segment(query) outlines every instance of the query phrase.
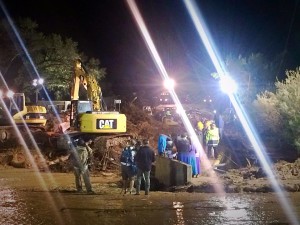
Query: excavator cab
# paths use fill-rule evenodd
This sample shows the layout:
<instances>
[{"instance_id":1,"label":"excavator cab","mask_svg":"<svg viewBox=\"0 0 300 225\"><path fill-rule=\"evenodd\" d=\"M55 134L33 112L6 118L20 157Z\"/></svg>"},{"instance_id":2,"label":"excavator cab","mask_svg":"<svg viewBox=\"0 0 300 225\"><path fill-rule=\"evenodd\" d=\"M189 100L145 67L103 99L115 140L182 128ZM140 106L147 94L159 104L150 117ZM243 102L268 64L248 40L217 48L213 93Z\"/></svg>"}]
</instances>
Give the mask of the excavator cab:
<instances>
[{"instance_id":1,"label":"excavator cab","mask_svg":"<svg viewBox=\"0 0 300 225\"><path fill-rule=\"evenodd\" d=\"M43 129L47 121L46 116L47 111L45 107L41 106L31 105L33 106L25 106L25 97L24 93L14 93L9 97L2 94L0 97L0 142L5 142L10 139L14 140L17 139L14 134L14 130L12 122L19 127L23 127L25 125L29 127L29 129Z\"/></svg>"},{"instance_id":2,"label":"excavator cab","mask_svg":"<svg viewBox=\"0 0 300 225\"><path fill-rule=\"evenodd\" d=\"M71 128L78 131L85 133L121 133L126 132L126 116L117 112L93 111L92 110L92 102L90 101L73 100L71 103L71 109L70 120Z\"/></svg>"},{"instance_id":3,"label":"excavator cab","mask_svg":"<svg viewBox=\"0 0 300 225\"><path fill-rule=\"evenodd\" d=\"M76 60L74 68L73 85L71 89L71 103L70 124L71 130L78 131L84 133L101 133L105 134L122 133L126 133L126 116L116 111L105 111L101 101L103 100L101 88L98 84L96 79L93 75L88 73L86 69L82 64L81 60ZM85 88L86 92L86 100L81 99L81 95L80 90Z\"/></svg>"},{"instance_id":4,"label":"excavator cab","mask_svg":"<svg viewBox=\"0 0 300 225\"><path fill-rule=\"evenodd\" d=\"M12 97L7 97L2 96L0 103L0 126L7 126L11 125L11 123L9 117L10 116L13 118L14 122L18 125L22 125L24 124L23 120L28 125L41 125L45 126L46 122L47 121L45 116L46 114L46 108L42 106L26 106L25 103L25 97L24 93L14 93Z\"/></svg>"}]
</instances>

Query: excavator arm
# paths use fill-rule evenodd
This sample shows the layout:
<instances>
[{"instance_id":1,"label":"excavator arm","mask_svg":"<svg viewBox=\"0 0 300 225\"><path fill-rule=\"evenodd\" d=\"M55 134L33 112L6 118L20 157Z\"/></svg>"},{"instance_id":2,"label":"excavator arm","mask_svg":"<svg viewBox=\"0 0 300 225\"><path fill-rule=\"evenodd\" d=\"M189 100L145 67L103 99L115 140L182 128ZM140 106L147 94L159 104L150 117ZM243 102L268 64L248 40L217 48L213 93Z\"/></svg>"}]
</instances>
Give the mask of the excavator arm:
<instances>
[{"instance_id":1,"label":"excavator arm","mask_svg":"<svg viewBox=\"0 0 300 225\"><path fill-rule=\"evenodd\" d=\"M83 85L87 92L87 96L88 100L92 102L92 105L93 111L98 111L102 110L102 103L101 105L102 99L102 94L101 89L95 77L87 72L82 63L79 59L75 61L74 69L73 82L73 84L71 90L71 100L79 100L79 93L80 85Z\"/></svg>"},{"instance_id":2,"label":"excavator arm","mask_svg":"<svg viewBox=\"0 0 300 225\"><path fill-rule=\"evenodd\" d=\"M80 60L76 60L74 68L73 83L71 90L71 106L70 123L71 127L78 131L85 133L122 133L126 132L126 116L115 111L110 112L103 109L102 104L102 94L101 89L98 84L96 78L92 75L87 73L87 71ZM79 94L81 84L87 92L88 101L81 100Z\"/></svg>"}]
</instances>

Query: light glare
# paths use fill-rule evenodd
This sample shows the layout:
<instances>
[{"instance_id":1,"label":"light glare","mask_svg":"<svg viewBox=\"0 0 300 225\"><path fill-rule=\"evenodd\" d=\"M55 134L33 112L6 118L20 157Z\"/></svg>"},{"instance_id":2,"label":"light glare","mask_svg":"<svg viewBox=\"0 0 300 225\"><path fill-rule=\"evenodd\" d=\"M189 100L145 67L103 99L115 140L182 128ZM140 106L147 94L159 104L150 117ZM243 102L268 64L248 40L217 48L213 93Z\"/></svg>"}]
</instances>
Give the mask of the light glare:
<instances>
[{"instance_id":1,"label":"light glare","mask_svg":"<svg viewBox=\"0 0 300 225\"><path fill-rule=\"evenodd\" d=\"M235 93L237 90L237 85L236 83L231 77L227 76L221 76L220 83L221 88L224 93L229 94Z\"/></svg>"},{"instance_id":2,"label":"light glare","mask_svg":"<svg viewBox=\"0 0 300 225\"><path fill-rule=\"evenodd\" d=\"M38 81L38 84L42 85L44 83L44 79L42 78L41 77Z\"/></svg>"},{"instance_id":3,"label":"light glare","mask_svg":"<svg viewBox=\"0 0 300 225\"><path fill-rule=\"evenodd\" d=\"M164 83L164 87L169 90L174 88L175 84L175 81L172 79L165 79Z\"/></svg>"},{"instance_id":4,"label":"light glare","mask_svg":"<svg viewBox=\"0 0 300 225\"><path fill-rule=\"evenodd\" d=\"M286 197L284 192L279 184L280 182L276 180L274 175L269 165L268 161L268 157L264 155L264 148L263 144L259 140L259 139L255 134L254 129L250 129L250 121L247 120L247 115L242 109L241 105L238 104L239 102L233 91L235 86L231 86L231 91L226 88L227 93L239 118L248 137L253 146L256 153L260 161L277 196L282 208L287 216L291 223L295 225L300 225L300 224L289 199ZM211 43L214 42L209 37L209 33L202 18L200 11L197 10L197 6L194 0L184 0L184 2L196 28L202 41L205 46L210 57L217 71L221 78L225 76L225 69L222 69L223 61L218 59L217 53L213 47Z\"/></svg>"},{"instance_id":5,"label":"light glare","mask_svg":"<svg viewBox=\"0 0 300 225\"><path fill-rule=\"evenodd\" d=\"M12 98L14 96L14 92L10 90L7 92L7 97L10 98Z\"/></svg>"}]
</instances>

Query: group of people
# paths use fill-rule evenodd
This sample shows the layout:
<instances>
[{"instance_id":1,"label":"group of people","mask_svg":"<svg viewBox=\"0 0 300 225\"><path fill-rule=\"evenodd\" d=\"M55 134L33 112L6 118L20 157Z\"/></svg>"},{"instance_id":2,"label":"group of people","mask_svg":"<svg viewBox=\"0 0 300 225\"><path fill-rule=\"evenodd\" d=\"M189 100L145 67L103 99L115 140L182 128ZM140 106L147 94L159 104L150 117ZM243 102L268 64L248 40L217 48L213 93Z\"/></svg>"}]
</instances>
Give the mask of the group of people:
<instances>
[{"instance_id":1,"label":"group of people","mask_svg":"<svg viewBox=\"0 0 300 225\"><path fill-rule=\"evenodd\" d=\"M192 166L192 176L197 177L201 173L200 160L200 149L197 149L195 143L193 143L186 133L179 135L171 134L173 135L160 134L158 140L158 155L172 159L176 159ZM199 142L202 146L204 151L208 158L216 159L218 155L217 149L220 139L221 134L219 129L216 125L214 121L210 120L200 120L195 124L195 129L197 133Z\"/></svg>"},{"instance_id":2,"label":"group of people","mask_svg":"<svg viewBox=\"0 0 300 225\"><path fill-rule=\"evenodd\" d=\"M124 194L128 192L131 194L133 190L135 181L136 181L136 190L135 195L140 195L141 183L143 178L145 182L145 195L149 195L150 187L150 176L152 165L155 161L155 154L153 149L149 145L149 140L145 139L141 142L133 139L127 141L126 145L122 151L120 159L121 167L121 173L122 177ZM91 140L85 141L79 137L79 139L70 141L70 153L69 160L70 160L74 170L76 190L80 193L83 192L83 188L82 181L83 180L87 193L88 194L95 194L92 188L90 180L89 171L89 161L92 157L92 150L89 145L93 142Z\"/></svg>"},{"instance_id":3,"label":"group of people","mask_svg":"<svg viewBox=\"0 0 300 225\"><path fill-rule=\"evenodd\" d=\"M196 133L197 131L198 138L208 158L216 159L218 156L218 147L222 134L223 126L224 126L222 118L221 117L217 120L211 120L203 119L198 121L195 127Z\"/></svg>"},{"instance_id":4,"label":"group of people","mask_svg":"<svg viewBox=\"0 0 300 225\"><path fill-rule=\"evenodd\" d=\"M128 193L132 194L134 186L136 180L136 190L135 195L140 195L141 185L142 179L144 179L145 185L145 195L149 195L150 187L150 176L152 165L155 161L155 154L153 149L149 145L149 140L145 139L141 143L133 139L127 142L127 145L122 151L120 159L121 165L121 172L123 183L123 190L125 195L128 189ZM128 187L129 184L129 189Z\"/></svg>"},{"instance_id":5,"label":"group of people","mask_svg":"<svg viewBox=\"0 0 300 225\"><path fill-rule=\"evenodd\" d=\"M176 159L192 166L192 175L193 177L197 177L200 173L200 151L195 148L191 141L188 137L186 133L179 135L174 135L176 134L170 135L160 134L158 140L158 154L163 157L166 157L172 159Z\"/></svg>"},{"instance_id":6,"label":"group of people","mask_svg":"<svg viewBox=\"0 0 300 225\"><path fill-rule=\"evenodd\" d=\"M150 185L150 176L152 165L155 161L155 154L153 149L149 145L149 140L145 139L141 142L133 139L127 142L126 145L122 151L120 159L121 167L121 171L124 194L128 192L132 194L134 188L134 184L136 181L136 189L135 194L140 195L141 184L142 178L145 183L145 195L149 195ZM192 176L196 177L201 173L200 164L200 151L191 140L186 133L179 135L170 135L160 134L158 140L158 153L160 156L167 157L171 159L176 159L192 166ZM92 155L92 149L90 148L91 140L85 142L82 138L71 142L70 147L71 151L70 158L74 168L75 182L77 192L83 192L82 185L82 178L88 194L94 194L90 180L89 173L89 160ZM208 158L216 158L218 154L217 147L219 143L221 134L215 123L212 121L207 120L205 121L197 121L196 128L198 138Z\"/></svg>"}]
</instances>

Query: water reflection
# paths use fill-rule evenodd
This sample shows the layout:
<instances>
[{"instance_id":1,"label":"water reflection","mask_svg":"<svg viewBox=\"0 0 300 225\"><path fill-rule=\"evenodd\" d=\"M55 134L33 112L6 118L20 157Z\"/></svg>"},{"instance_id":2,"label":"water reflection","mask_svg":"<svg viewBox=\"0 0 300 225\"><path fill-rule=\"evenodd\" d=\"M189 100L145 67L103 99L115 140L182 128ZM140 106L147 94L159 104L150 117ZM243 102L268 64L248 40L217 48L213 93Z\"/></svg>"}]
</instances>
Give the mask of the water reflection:
<instances>
[{"instance_id":1,"label":"water reflection","mask_svg":"<svg viewBox=\"0 0 300 225\"><path fill-rule=\"evenodd\" d=\"M1 201L0 208L0 224L9 224L13 225L14 224L22 224L21 221L24 222L24 218L26 218L26 214L21 210L25 205L25 203L21 201L17 201L16 194L11 190L4 187L1 188L3 188L0 192L0 203Z\"/></svg>"},{"instance_id":2,"label":"water reflection","mask_svg":"<svg viewBox=\"0 0 300 225\"><path fill-rule=\"evenodd\" d=\"M50 193L55 201L62 197L67 205L58 205L56 213L51 206L45 202L45 192L29 191L13 191L7 187L0 191L0 224L10 225L25 224L40 224L47 225L60 224L56 214L63 218L63 224L69 225L73 224L77 225L88 224L101 224L110 225L117 224L130 225L134 224L155 225L195 225L199 224L212 225L220 224L252 225L275 224L288 224L285 216L272 194L252 195L242 194L229 194L224 198L220 198L213 194L190 194L186 193L176 194L153 193L150 197L139 196L101 195L102 194L91 196L74 194L70 193L62 194L55 192ZM300 194L296 193L292 201L300 202ZM300 212L299 202L297 203ZM68 219L69 214L72 219Z\"/></svg>"},{"instance_id":3,"label":"water reflection","mask_svg":"<svg viewBox=\"0 0 300 225\"><path fill-rule=\"evenodd\" d=\"M184 206L182 202L173 202L173 207L176 211L176 216L177 222L173 225L185 225L185 221L183 215L183 210Z\"/></svg>"},{"instance_id":4,"label":"water reflection","mask_svg":"<svg viewBox=\"0 0 300 225\"><path fill-rule=\"evenodd\" d=\"M226 198L224 202L226 206L226 210L225 210L221 212L221 216L226 218L231 221L238 221L238 220L242 221L244 220L245 221L250 220L249 210L251 207L250 203L247 201L241 201L240 199L232 198Z\"/></svg>"}]
</instances>

